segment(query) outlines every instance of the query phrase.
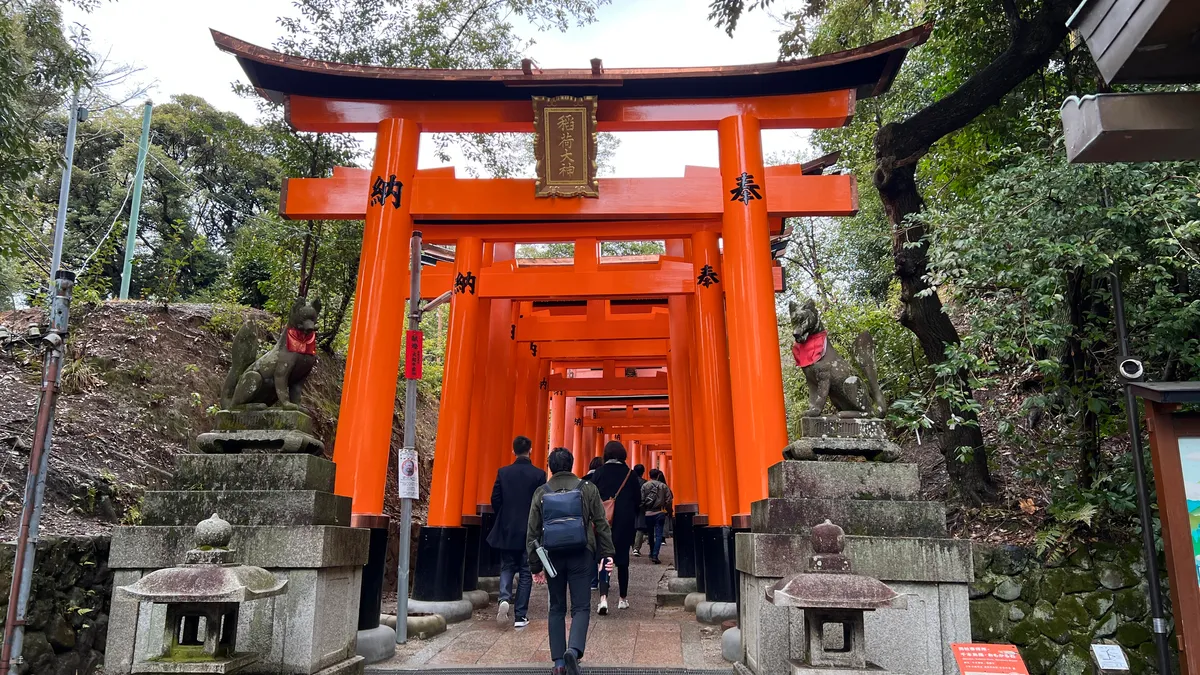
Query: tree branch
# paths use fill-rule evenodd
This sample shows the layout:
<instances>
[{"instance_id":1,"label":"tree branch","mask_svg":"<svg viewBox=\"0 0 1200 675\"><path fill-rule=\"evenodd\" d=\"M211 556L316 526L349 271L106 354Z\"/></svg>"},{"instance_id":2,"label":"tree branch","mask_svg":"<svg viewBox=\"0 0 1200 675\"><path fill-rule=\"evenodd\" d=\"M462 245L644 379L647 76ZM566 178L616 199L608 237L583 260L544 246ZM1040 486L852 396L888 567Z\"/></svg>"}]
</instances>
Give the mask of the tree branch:
<instances>
[{"instance_id":1,"label":"tree branch","mask_svg":"<svg viewBox=\"0 0 1200 675\"><path fill-rule=\"evenodd\" d=\"M1038 12L1024 24L1005 50L951 93L901 122L886 125L876 137L876 158L888 157L892 162L888 169L917 162L939 140L964 127L1000 100L1046 63L1068 34L1066 22L1076 3L1072 0L1045 0ZM1007 4L1013 0L1001 0Z\"/></svg>"},{"instance_id":2,"label":"tree branch","mask_svg":"<svg viewBox=\"0 0 1200 675\"><path fill-rule=\"evenodd\" d=\"M999 0L1009 24L1011 36L1016 39L1024 22L1016 5L1015 0Z\"/></svg>"}]
</instances>

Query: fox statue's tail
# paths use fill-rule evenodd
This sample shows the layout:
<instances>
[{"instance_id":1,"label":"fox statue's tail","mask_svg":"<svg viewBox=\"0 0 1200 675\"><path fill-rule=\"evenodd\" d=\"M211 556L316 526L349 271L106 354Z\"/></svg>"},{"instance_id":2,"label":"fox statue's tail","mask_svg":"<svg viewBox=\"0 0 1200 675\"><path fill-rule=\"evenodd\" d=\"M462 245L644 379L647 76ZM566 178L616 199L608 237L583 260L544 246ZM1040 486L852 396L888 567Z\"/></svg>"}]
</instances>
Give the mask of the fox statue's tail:
<instances>
[{"instance_id":1,"label":"fox statue's tail","mask_svg":"<svg viewBox=\"0 0 1200 675\"><path fill-rule=\"evenodd\" d=\"M875 360L875 353L873 339L869 332L863 331L855 341L855 354L859 365L868 383L870 400L869 404L872 414L881 418L888 408L880 387Z\"/></svg>"},{"instance_id":2,"label":"fox statue's tail","mask_svg":"<svg viewBox=\"0 0 1200 675\"><path fill-rule=\"evenodd\" d=\"M257 357L258 347L258 339L253 326L248 321L241 328L233 339L230 371L221 390L221 404L223 408L228 409L233 405L234 394L240 377L254 362Z\"/></svg>"}]
</instances>

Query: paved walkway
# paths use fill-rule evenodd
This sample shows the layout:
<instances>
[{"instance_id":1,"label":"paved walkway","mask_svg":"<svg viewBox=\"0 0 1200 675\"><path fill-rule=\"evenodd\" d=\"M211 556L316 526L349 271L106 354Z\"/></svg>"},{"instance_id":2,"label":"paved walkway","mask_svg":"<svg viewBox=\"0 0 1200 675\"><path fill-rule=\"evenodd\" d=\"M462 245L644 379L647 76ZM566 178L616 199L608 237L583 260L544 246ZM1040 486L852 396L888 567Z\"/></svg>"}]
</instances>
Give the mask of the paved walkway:
<instances>
[{"instance_id":1,"label":"paved walkway","mask_svg":"<svg viewBox=\"0 0 1200 675\"><path fill-rule=\"evenodd\" d=\"M608 616L596 616L594 608L598 596L594 591L586 654L582 664L586 673L588 666L640 666L732 670L720 656L720 628L702 625L681 607L656 607L656 591L673 562L669 540L664 544L661 565L653 565L647 557L631 558L629 598L631 607L626 610L616 610L615 582ZM550 658L547 627L548 597L546 587L535 584L530 603L530 625L522 629L498 626L495 620L496 604L475 612L472 620L450 626L446 633L427 641L410 640L408 644L399 646L394 659L367 668L375 671L448 668L468 666L542 666L549 672ZM384 611L394 611L394 605Z\"/></svg>"}]
</instances>

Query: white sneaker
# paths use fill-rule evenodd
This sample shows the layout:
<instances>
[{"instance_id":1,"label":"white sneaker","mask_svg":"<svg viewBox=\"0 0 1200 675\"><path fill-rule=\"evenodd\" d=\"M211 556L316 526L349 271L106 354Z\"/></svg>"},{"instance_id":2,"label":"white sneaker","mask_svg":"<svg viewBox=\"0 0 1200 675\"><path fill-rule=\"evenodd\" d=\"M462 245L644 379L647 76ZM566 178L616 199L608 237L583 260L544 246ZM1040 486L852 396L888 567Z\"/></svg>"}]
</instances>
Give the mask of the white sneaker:
<instances>
[{"instance_id":1,"label":"white sneaker","mask_svg":"<svg viewBox=\"0 0 1200 675\"><path fill-rule=\"evenodd\" d=\"M499 603L499 607L496 619L497 623L503 626L510 621L509 613L510 611L510 603L507 601L503 601Z\"/></svg>"},{"instance_id":2,"label":"white sneaker","mask_svg":"<svg viewBox=\"0 0 1200 675\"><path fill-rule=\"evenodd\" d=\"M618 609L624 610L629 608L629 604L625 598L620 598L618 605Z\"/></svg>"},{"instance_id":3,"label":"white sneaker","mask_svg":"<svg viewBox=\"0 0 1200 675\"><path fill-rule=\"evenodd\" d=\"M608 604L606 596L602 596L599 601L597 610L598 614L602 616L608 614Z\"/></svg>"}]
</instances>

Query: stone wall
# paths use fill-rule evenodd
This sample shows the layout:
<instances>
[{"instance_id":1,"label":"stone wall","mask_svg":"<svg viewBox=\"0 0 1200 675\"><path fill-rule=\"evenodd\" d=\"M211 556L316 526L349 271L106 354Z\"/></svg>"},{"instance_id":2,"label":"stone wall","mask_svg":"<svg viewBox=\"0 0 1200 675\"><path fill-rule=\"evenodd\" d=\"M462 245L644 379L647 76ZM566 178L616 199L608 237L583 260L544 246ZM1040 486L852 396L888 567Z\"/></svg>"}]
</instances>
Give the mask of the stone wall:
<instances>
[{"instance_id":1,"label":"stone wall","mask_svg":"<svg viewBox=\"0 0 1200 675\"><path fill-rule=\"evenodd\" d=\"M1079 675L1092 672L1087 645L1093 642L1120 643L1128 654L1133 675L1156 672L1154 647L1151 636L1145 567L1138 544L1119 546L1102 542L1082 547L1056 565L1039 562L1031 550L1010 546L992 547L976 543L974 557L975 581L970 587L970 610L973 641L1018 645L1031 675Z\"/></svg>"},{"instance_id":2,"label":"stone wall","mask_svg":"<svg viewBox=\"0 0 1200 675\"><path fill-rule=\"evenodd\" d=\"M107 636L109 606L113 576L108 566L109 537L44 537L38 546L27 616L21 673L35 673L39 675L89 675L102 662ZM7 606L12 577L15 547L10 543L0 546L0 607Z\"/></svg>"}]
</instances>

